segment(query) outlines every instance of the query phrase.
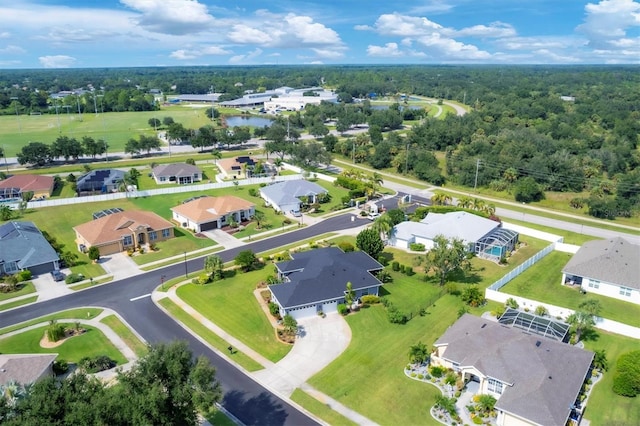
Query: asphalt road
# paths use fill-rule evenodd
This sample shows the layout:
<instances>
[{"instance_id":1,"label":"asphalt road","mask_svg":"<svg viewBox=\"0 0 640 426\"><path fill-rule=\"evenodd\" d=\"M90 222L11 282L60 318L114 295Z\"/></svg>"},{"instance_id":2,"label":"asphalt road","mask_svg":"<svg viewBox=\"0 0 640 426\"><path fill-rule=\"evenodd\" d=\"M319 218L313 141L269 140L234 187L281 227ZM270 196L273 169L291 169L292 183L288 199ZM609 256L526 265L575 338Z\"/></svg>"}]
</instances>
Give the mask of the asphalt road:
<instances>
[{"instance_id":1,"label":"asphalt road","mask_svg":"<svg viewBox=\"0 0 640 426\"><path fill-rule=\"evenodd\" d=\"M223 407L247 425L273 426L288 425L316 425L315 421L266 389L222 358L185 330L156 306L149 297L135 298L149 294L158 286L163 275L168 279L185 274L185 265L180 263L130 278L81 291L66 296L0 313L0 327L4 327L34 318L63 310L90 306L111 308L117 312L145 339L150 343L168 342L177 339L187 341L196 356L205 355L217 369L217 377L224 391ZM352 214L344 214L320 222L314 225L292 232L217 253L225 262L233 259L239 251L249 249L257 253L310 238L314 236L338 230L353 228L365 224L362 220L351 221ZM203 257L187 261L188 271L203 269Z\"/></svg>"}]
</instances>

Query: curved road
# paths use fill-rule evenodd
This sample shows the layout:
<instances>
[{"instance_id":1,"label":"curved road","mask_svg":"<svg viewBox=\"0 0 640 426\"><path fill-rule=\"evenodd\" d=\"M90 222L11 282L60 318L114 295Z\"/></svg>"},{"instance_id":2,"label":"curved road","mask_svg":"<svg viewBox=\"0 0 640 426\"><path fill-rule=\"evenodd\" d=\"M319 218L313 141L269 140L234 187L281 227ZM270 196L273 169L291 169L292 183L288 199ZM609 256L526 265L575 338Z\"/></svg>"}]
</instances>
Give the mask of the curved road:
<instances>
[{"instance_id":1,"label":"curved road","mask_svg":"<svg viewBox=\"0 0 640 426\"><path fill-rule=\"evenodd\" d=\"M165 342L178 339L187 341L196 356L205 355L217 369L217 377L224 391L223 406L246 425L274 426L285 425L315 425L317 422L276 396L224 359L185 330L156 306L149 297L136 298L149 295L159 284L162 275L168 279L185 274L185 264L179 263L137 276L81 291L59 298L46 301L0 313L0 327L4 327L37 317L68 309L91 306L111 308L117 312L149 343ZM343 214L299 230L217 253L226 262L234 259L239 251L250 249L257 253L310 238L325 233L360 226L364 223L360 220L351 221L352 214ZM187 270L192 271L203 269L203 257L187 261Z\"/></svg>"}]
</instances>

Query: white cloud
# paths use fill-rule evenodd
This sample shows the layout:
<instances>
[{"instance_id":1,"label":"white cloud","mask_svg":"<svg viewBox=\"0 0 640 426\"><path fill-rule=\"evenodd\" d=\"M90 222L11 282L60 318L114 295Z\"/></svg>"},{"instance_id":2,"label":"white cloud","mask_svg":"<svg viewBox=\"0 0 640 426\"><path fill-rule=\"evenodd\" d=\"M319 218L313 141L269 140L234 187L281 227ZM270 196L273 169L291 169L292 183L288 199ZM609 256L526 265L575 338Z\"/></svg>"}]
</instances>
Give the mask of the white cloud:
<instances>
[{"instance_id":1,"label":"white cloud","mask_svg":"<svg viewBox=\"0 0 640 426\"><path fill-rule=\"evenodd\" d=\"M392 42L390 43L386 43L385 46L381 46L369 45L367 48L367 56L393 57L404 56L403 52L398 49L398 44Z\"/></svg>"},{"instance_id":2,"label":"white cloud","mask_svg":"<svg viewBox=\"0 0 640 426\"><path fill-rule=\"evenodd\" d=\"M344 57L344 52L340 49L330 49L312 48L311 50L315 52L317 56L318 57L328 59L334 59L332 60L338 59Z\"/></svg>"},{"instance_id":3,"label":"white cloud","mask_svg":"<svg viewBox=\"0 0 640 426\"><path fill-rule=\"evenodd\" d=\"M384 14L379 17L375 23L374 28L379 34L392 36L407 37L414 37L442 30L442 26L425 18L402 15L394 13L392 14Z\"/></svg>"},{"instance_id":4,"label":"white cloud","mask_svg":"<svg viewBox=\"0 0 640 426\"><path fill-rule=\"evenodd\" d=\"M263 31L243 24L233 25L232 30L227 34L227 38L234 43L245 44L258 44L266 46L270 45L273 41L270 35Z\"/></svg>"},{"instance_id":5,"label":"white cloud","mask_svg":"<svg viewBox=\"0 0 640 426\"><path fill-rule=\"evenodd\" d=\"M120 0L121 3L141 13L136 19L140 26L141 26L149 31L166 34L181 35L200 32L208 28L213 24L214 19L208 12L207 6L195 0Z\"/></svg>"},{"instance_id":6,"label":"white cloud","mask_svg":"<svg viewBox=\"0 0 640 426\"><path fill-rule=\"evenodd\" d=\"M26 50L19 46L12 45L8 45L4 48L0 48L0 53L3 54L22 54L26 53Z\"/></svg>"},{"instance_id":7,"label":"white cloud","mask_svg":"<svg viewBox=\"0 0 640 426\"><path fill-rule=\"evenodd\" d=\"M204 56L215 55L226 55L234 53L219 46L205 46L198 49L179 49L171 52L169 56L174 59L183 60L189 60Z\"/></svg>"},{"instance_id":8,"label":"white cloud","mask_svg":"<svg viewBox=\"0 0 640 426\"><path fill-rule=\"evenodd\" d=\"M625 37L627 29L640 26L640 2L629 0L603 0L596 4L588 3L585 7L586 16L585 22L577 27L578 31L584 33L589 40L590 44L596 48L601 48L607 46L611 40Z\"/></svg>"},{"instance_id":9,"label":"white cloud","mask_svg":"<svg viewBox=\"0 0 640 426\"><path fill-rule=\"evenodd\" d=\"M292 14L288 14L284 19L289 28L288 34L295 34L301 42L308 45L317 45L321 46L326 45L336 45L341 43L338 33L322 24L314 22L312 18L307 16L300 16Z\"/></svg>"},{"instance_id":10,"label":"white cloud","mask_svg":"<svg viewBox=\"0 0 640 426\"><path fill-rule=\"evenodd\" d=\"M516 35L515 29L509 24L498 22L493 22L489 26L483 25L477 25L457 30L451 31L451 36L466 37L497 38L506 37L512 37Z\"/></svg>"},{"instance_id":11,"label":"white cloud","mask_svg":"<svg viewBox=\"0 0 640 426\"><path fill-rule=\"evenodd\" d=\"M9 32L5 31L1 32L0 33L0 39L3 38L8 38L12 35Z\"/></svg>"},{"instance_id":12,"label":"white cloud","mask_svg":"<svg viewBox=\"0 0 640 426\"><path fill-rule=\"evenodd\" d=\"M229 59L229 63L235 64L251 62L251 60L260 56L263 52L263 50L259 48L256 48L256 49L246 54L242 55L238 55L234 56Z\"/></svg>"},{"instance_id":13,"label":"white cloud","mask_svg":"<svg viewBox=\"0 0 640 426\"><path fill-rule=\"evenodd\" d=\"M75 58L70 56L64 55L52 55L50 56L42 56L38 58L41 65L45 68L67 68L73 66L77 60Z\"/></svg>"}]
</instances>

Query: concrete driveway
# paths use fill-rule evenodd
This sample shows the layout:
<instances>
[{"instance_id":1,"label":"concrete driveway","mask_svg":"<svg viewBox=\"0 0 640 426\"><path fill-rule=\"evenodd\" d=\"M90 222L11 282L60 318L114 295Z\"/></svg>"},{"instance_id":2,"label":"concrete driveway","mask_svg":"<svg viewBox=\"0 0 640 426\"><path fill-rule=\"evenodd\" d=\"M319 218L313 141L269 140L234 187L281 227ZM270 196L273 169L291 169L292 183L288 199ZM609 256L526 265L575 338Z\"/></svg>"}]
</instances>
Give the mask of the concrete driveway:
<instances>
[{"instance_id":1,"label":"concrete driveway","mask_svg":"<svg viewBox=\"0 0 640 426\"><path fill-rule=\"evenodd\" d=\"M329 314L324 318L318 316L298 321L301 330L294 346L287 356L274 365L252 374L260 383L283 396L288 397L299 387L315 374L323 369L343 352L349 345L351 338L351 331L343 317L337 313Z\"/></svg>"},{"instance_id":2,"label":"concrete driveway","mask_svg":"<svg viewBox=\"0 0 640 426\"><path fill-rule=\"evenodd\" d=\"M99 261L100 265L104 268L107 273L113 275L113 281L137 275L143 272L135 262L130 258L126 252L122 252L101 257Z\"/></svg>"}]
</instances>

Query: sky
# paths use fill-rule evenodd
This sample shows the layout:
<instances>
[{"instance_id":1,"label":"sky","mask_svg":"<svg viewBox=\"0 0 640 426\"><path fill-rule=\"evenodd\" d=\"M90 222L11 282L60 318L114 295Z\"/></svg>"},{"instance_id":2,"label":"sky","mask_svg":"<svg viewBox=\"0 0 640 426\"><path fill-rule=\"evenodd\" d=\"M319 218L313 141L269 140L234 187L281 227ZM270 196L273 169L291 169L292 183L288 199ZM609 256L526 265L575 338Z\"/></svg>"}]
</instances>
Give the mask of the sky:
<instances>
[{"instance_id":1,"label":"sky","mask_svg":"<svg viewBox=\"0 0 640 426\"><path fill-rule=\"evenodd\" d=\"M217 65L357 64L640 64L640 0L404 0L275 0L265 1L243 0L222 1L206 0L0 0L0 68L68 68Z\"/></svg>"}]
</instances>

